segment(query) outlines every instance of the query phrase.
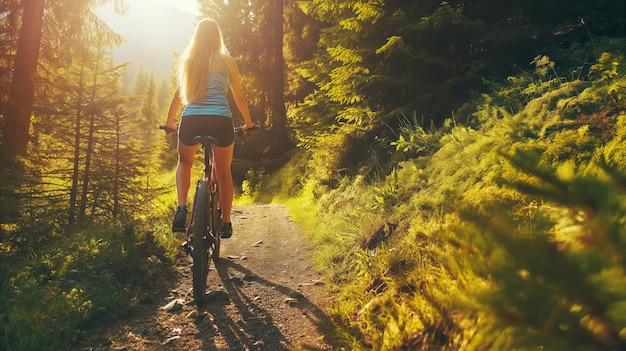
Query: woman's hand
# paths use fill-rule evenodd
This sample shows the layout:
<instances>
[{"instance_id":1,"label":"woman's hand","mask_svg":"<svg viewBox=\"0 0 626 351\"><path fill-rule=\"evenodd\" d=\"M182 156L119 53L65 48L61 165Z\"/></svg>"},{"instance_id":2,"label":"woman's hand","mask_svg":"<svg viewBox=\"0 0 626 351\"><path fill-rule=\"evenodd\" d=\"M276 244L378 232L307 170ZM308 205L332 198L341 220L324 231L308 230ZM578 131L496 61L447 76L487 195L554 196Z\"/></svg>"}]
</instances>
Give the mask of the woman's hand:
<instances>
[{"instance_id":1,"label":"woman's hand","mask_svg":"<svg viewBox=\"0 0 626 351\"><path fill-rule=\"evenodd\" d=\"M167 136L171 135L177 132L177 126L171 122L160 127L161 130L162 128L165 132Z\"/></svg>"},{"instance_id":2,"label":"woman's hand","mask_svg":"<svg viewBox=\"0 0 626 351\"><path fill-rule=\"evenodd\" d=\"M250 124L245 124L245 125L240 128L245 132L249 130L255 129L259 128L253 123L248 123Z\"/></svg>"}]
</instances>

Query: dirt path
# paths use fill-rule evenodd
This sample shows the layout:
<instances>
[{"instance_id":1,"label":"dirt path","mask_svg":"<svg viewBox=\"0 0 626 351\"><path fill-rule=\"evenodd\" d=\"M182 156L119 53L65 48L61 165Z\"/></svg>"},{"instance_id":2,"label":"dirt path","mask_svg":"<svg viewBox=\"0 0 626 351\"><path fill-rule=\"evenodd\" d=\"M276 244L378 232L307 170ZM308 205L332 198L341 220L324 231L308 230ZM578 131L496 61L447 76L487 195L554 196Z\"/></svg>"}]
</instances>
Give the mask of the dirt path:
<instances>
[{"instance_id":1,"label":"dirt path","mask_svg":"<svg viewBox=\"0 0 626 351\"><path fill-rule=\"evenodd\" d=\"M211 301L199 308L192 304L190 266L190 260L181 254L178 265L178 283L162 303L144 307L129 320L102 331L82 345L80 350L137 350L141 351L190 350L332 350L323 337L323 328L330 325L325 310L327 298L322 281L313 266L310 249L303 238L302 231L290 218L288 210L282 205L251 205L235 207L233 211L234 238L222 241L221 261L209 273L209 282Z\"/></svg>"}]
</instances>

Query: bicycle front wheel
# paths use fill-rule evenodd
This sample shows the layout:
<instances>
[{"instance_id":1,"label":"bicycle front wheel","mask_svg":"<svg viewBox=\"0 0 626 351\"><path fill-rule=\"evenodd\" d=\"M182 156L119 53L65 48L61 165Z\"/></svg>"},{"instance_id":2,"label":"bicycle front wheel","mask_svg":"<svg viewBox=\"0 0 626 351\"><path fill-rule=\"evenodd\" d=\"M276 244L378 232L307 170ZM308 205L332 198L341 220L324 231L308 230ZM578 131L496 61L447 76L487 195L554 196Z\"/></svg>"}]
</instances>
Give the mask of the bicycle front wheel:
<instances>
[{"instance_id":1,"label":"bicycle front wheel","mask_svg":"<svg viewBox=\"0 0 626 351\"><path fill-rule=\"evenodd\" d=\"M219 184L215 183L210 199L211 209L211 220L209 224L209 229L212 235L212 239L211 248L212 246L211 255L212 259L216 262L220 257L221 237L221 227L222 223L221 216L221 210L219 202Z\"/></svg>"},{"instance_id":2,"label":"bicycle front wheel","mask_svg":"<svg viewBox=\"0 0 626 351\"><path fill-rule=\"evenodd\" d=\"M208 233L210 210L210 192L209 185L207 180L199 180L194 201L193 228L191 242L193 248L192 255L193 262L192 267L193 289L193 296L196 304L201 304L204 299L207 286L207 279L210 263L208 249L208 242L210 239Z\"/></svg>"}]
</instances>

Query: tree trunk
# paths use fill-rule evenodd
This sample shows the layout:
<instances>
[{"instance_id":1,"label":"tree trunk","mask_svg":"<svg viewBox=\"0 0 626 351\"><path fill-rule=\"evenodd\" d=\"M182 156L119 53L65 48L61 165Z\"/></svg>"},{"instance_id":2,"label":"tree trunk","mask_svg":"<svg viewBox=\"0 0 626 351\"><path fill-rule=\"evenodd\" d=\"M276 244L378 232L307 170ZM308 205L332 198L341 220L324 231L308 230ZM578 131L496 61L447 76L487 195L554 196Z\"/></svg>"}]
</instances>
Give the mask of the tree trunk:
<instances>
[{"instance_id":1,"label":"tree trunk","mask_svg":"<svg viewBox=\"0 0 626 351\"><path fill-rule=\"evenodd\" d=\"M83 175L82 192L81 196L81 200L79 210L79 221L81 222L85 221L86 217L86 212L88 193L91 177L91 170L92 158L94 146L95 122L95 116L90 114L90 122L89 126L87 147L86 151L85 160L85 167Z\"/></svg>"},{"instance_id":2,"label":"tree trunk","mask_svg":"<svg viewBox=\"0 0 626 351\"><path fill-rule=\"evenodd\" d=\"M116 137L115 152L115 166L114 175L113 198L113 204L112 217L117 218L119 214L119 190L121 162L121 149L120 147L121 143L120 136L121 138L120 121L122 115L121 110L115 110L115 118L116 126L115 133Z\"/></svg>"},{"instance_id":3,"label":"tree trunk","mask_svg":"<svg viewBox=\"0 0 626 351\"><path fill-rule=\"evenodd\" d=\"M83 66L80 73L78 95L76 105L76 117L74 139L74 152L72 178L72 184L70 192L68 220L69 224L75 223L76 217L76 213L78 189L80 154L81 127L83 106L82 96L83 86L84 66Z\"/></svg>"},{"instance_id":4,"label":"tree trunk","mask_svg":"<svg viewBox=\"0 0 626 351\"><path fill-rule=\"evenodd\" d=\"M79 210L79 217L80 221L84 221L86 218L86 212L88 192L91 179L91 173L92 157L94 153L95 143L95 120L96 116L92 113L90 115L90 120L86 153L85 160L85 167L83 177L83 184L81 202ZM93 76L93 80L91 90L91 95L89 103L90 105L90 110L92 110L96 102L96 96L100 71L100 59L98 59Z\"/></svg>"},{"instance_id":5,"label":"tree trunk","mask_svg":"<svg viewBox=\"0 0 626 351\"><path fill-rule=\"evenodd\" d=\"M275 156L290 149L292 146L287 130L287 124L286 111L284 101L284 91L285 87L283 45L283 0L272 0L270 10L270 17L272 26L271 37L271 51L270 84L268 96L270 110L268 114L268 125L270 132L270 148Z\"/></svg>"},{"instance_id":6,"label":"tree trunk","mask_svg":"<svg viewBox=\"0 0 626 351\"><path fill-rule=\"evenodd\" d=\"M15 59L12 80L6 112L5 121L2 137L2 147L0 153L0 168L5 169L13 164L12 159L18 155L26 155L34 95L34 84L33 79L37 69L42 33L43 17L45 0L25 0L22 21Z\"/></svg>"}]
</instances>

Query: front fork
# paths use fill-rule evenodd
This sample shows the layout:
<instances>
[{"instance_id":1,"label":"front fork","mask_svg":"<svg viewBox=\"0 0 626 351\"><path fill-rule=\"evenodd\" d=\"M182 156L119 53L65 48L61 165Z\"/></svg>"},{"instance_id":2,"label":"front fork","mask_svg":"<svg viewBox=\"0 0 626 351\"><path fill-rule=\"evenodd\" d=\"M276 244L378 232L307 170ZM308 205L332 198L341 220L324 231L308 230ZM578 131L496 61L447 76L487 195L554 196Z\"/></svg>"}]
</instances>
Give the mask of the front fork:
<instances>
[{"instance_id":1,"label":"front fork","mask_svg":"<svg viewBox=\"0 0 626 351\"><path fill-rule=\"evenodd\" d=\"M204 178L207 179L211 177L211 191L215 197L217 189L214 182L215 172L211 168L209 162L213 155L210 149L211 145L204 145ZM190 231L193 230L193 224L196 202L195 197L192 208L192 215L188 226L186 230L186 240L183 242L182 247L183 251L191 256L193 252L193 249L191 245L191 240ZM221 217L221 208L218 208L218 213L220 219ZM217 235L221 234L218 231ZM221 228L216 229L219 231Z\"/></svg>"},{"instance_id":2,"label":"front fork","mask_svg":"<svg viewBox=\"0 0 626 351\"><path fill-rule=\"evenodd\" d=\"M191 245L191 231L193 230L195 210L196 203L196 199L194 199L192 210L192 214L188 225L186 231L186 239L182 245L182 250L189 255L192 256L193 252L193 248ZM214 182L210 182L211 188L212 198L218 197L218 190ZM217 224L216 229L217 233L212 233L219 238L221 228ZM218 203L217 215L217 219L221 218L221 209ZM212 240L211 236L207 234L205 240ZM206 243L206 247L212 243ZM211 214L213 213L213 209L211 207ZM212 202L209 206L213 206Z\"/></svg>"},{"instance_id":3,"label":"front fork","mask_svg":"<svg viewBox=\"0 0 626 351\"><path fill-rule=\"evenodd\" d=\"M186 253L192 256L193 252L193 249L191 245L191 234L193 230L194 225L195 209L197 202L197 189L195 195L195 196L193 201L190 220L185 232L185 240L182 244L182 250ZM199 180L196 186L196 190L199 186Z\"/></svg>"}]
</instances>

